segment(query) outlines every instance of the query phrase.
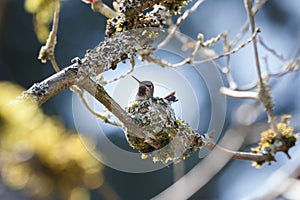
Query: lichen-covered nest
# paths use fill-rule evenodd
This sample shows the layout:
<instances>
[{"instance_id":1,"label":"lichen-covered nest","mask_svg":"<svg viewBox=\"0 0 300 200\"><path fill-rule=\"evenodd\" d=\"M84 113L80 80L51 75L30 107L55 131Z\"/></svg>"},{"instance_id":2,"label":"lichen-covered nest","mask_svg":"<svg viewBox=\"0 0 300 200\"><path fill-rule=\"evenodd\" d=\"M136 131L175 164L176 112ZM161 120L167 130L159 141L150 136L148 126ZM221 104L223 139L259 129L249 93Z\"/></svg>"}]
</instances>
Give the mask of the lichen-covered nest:
<instances>
[{"instance_id":1,"label":"lichen-covered nest","mask_svg":"<svg viewBox=\"0 0 300 200\"><path fill-rule=\"evenodd\" d=\"M159 98L150 98L150 99L139 101L135 101L130 104L126 110L135 123L142 128L145 138L138 138L132 133L128 132L126 133L127 139L130 145L142 153L142 158L146 158L152 156L154 162L160 161L166 164L170 161L178 161L182 158L184 159L189 156L184 152L189 151L196 151L195 141L201 136L198 133L190 128L188 124L185 123L181 120L176 118L174 111L170 104L165 99ZM146 142L151 140L158 144L159 149L155 149Z\"/></svg>"}]
</instances>

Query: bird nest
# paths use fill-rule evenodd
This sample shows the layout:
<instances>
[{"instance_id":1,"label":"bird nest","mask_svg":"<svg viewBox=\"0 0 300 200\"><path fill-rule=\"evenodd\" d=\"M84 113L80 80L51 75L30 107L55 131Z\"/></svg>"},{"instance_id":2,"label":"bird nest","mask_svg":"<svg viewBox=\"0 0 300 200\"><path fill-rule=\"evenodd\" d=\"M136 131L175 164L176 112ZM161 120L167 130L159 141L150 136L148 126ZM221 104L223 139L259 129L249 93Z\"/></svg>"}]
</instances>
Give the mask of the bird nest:
<instances>
[{"instance_id":1,"label":"bird nest","mask_svg":"<svg viewBox=\"0 0 300 200\"><path fill-rule=\"evenodd\" d=\"M165 99L159 98L150 98L145 100L132 102L126 109L129 115L138 126L142 128L145 138L137 138L134 133L126 132L127 139L130 145L142 153L142 158L153 157L154 162L160 161L166 164L170 161L178 161L182 158L184 159L189 156L185 151L196 151L199 144L194 142L199 140L200 135L189 127L189 125L181 120L176 118L174 111L170 104ZM155 149L153 146L149 145L149 141L151 141L158 145L159 149Z\"/></svg>"}]
</instances>

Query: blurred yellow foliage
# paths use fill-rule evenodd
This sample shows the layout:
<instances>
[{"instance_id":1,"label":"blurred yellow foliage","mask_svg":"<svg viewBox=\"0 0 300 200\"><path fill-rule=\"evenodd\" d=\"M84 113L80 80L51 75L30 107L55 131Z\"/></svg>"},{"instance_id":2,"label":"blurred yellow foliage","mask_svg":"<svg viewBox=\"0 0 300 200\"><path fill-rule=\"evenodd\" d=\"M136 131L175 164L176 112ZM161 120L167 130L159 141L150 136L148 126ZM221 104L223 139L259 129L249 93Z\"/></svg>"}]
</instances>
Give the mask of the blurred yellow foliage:
<instances>
[{"instance_id":1,"label":"blurred yellow foliage","mask_svg":"<svg viewBox=\"0 0 300 200\"><path fill-rule=\"evenodd\" d=\"M24 6L26 11L34 15L34 21L35 31L39 41L42 43L46 42L47 39L50 32L49 26L53 19L54 10L55 6L55 2L58 0L25 0Z\"/></svg>"},{"instance_id":2,"label":"blurred yellow foliage","mask_svg":"<svg viewBox=\"0 0 300 200\"><path fill-rule=\"evenodd\" d=\"M12 189L18 190L22 189L29 196L33 199L53 199L59 197L59 199L78 199L85 200L89 199L89 189L95 189L101 186L103 182L103 177L101 173L102 165L90 155L84 147L78 134L74 134L66 131L60 122L55 119L46 116L34 105L29 102L9 103L14 99L21 94L21 89L11 83L5 82L0 83L0 164L0 170L2 178L5 184Z\"/></svg>"}]
</instances>

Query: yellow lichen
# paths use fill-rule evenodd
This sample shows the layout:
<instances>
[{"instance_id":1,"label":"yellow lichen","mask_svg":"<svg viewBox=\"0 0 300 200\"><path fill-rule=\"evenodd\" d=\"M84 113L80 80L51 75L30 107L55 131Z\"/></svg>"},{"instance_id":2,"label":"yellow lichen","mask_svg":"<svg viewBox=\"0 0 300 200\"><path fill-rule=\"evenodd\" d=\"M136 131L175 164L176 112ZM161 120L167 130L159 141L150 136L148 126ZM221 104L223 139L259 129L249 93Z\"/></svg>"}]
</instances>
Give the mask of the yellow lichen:
<instances>
[{"instance_id":1,"label":"yellow lichen","mask_svg":"<svg viewBox=\"0 0 300 200\"><path fill-rule=\"evenodd\" d=\"M283 115L280 122L276 125L278 133L278 135L274 130L270 129L266 130L261 133L261 137L260 142L259 142L257 147L251 148L252 153L259 153L271 155L269 159L273 159L273 157L278 151L282 151L288 155L288 150L295 145L295 143L298 137L294 132L293 128L289 126L289 121L290 115ZM253 162L253 166L258 167L259 167L266 162L270 163L273 160L263 160L265 161L257 162Z\"/></svg>"}]
</instances>

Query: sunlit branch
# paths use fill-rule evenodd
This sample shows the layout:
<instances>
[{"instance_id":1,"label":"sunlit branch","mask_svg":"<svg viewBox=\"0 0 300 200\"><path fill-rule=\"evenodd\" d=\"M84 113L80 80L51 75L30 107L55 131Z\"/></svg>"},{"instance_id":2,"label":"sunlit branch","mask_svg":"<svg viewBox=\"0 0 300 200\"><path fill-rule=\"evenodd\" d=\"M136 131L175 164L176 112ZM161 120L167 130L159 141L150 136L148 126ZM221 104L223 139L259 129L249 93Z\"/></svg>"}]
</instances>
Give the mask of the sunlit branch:
<instances>
[{"instance_id":1,"label":"sunlit branch","mask_svg":"<svg viewBox=\"0 0 300 200\"><path fill-rule=\"evenodd\" d=\"M98 12L107 17L108 18L112 18L117 16L119 14L113 10L108 6L101 1L103 0L94 0L92 4L91 2L91 7L93 11Z\"/></svg>"},{"instance_id":2,"label":"sunlit branch","mask_svg":"<svg viewBox=\"0 0 300 200\"><path fill-rule=\"evenodd\" d=\"M245 91L239 91L232 89L224 87L221 87L220 90L221 94L231 97L238 98L243 98L258 99L258 95L257 92Z\"/></svg>"},{"instance_id":3,"label":"sunlit branch","mask_svg":"<svg viewBox=\"0 0 300 200\"><path fill-rule=\"evenodd\" d=\"M55 74L44 80L38 83L36 83L26 91L22 93L20 99L24 99L23 98L32 100L38 105L40 105L44 103L49 99L59 93L70 87L75 84L75 82L77 75L78 68L76 65L72 65L68 67Z\"/></svg>"}]
</instances>

